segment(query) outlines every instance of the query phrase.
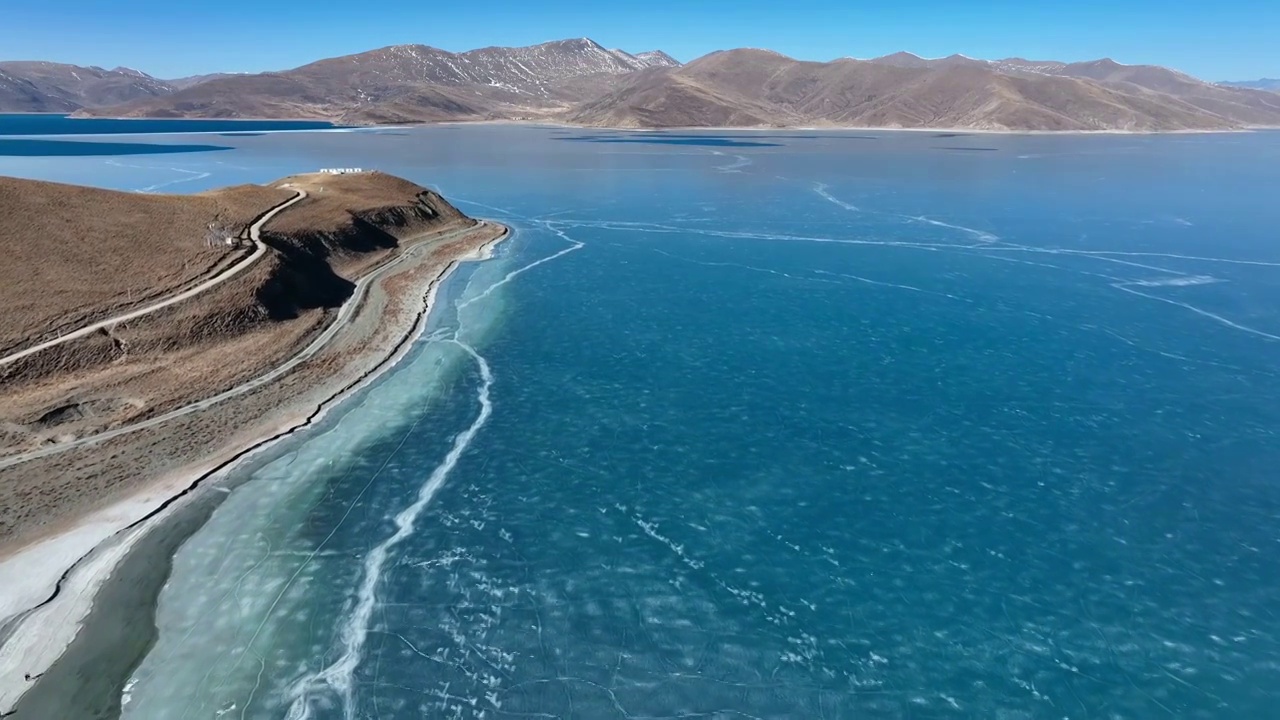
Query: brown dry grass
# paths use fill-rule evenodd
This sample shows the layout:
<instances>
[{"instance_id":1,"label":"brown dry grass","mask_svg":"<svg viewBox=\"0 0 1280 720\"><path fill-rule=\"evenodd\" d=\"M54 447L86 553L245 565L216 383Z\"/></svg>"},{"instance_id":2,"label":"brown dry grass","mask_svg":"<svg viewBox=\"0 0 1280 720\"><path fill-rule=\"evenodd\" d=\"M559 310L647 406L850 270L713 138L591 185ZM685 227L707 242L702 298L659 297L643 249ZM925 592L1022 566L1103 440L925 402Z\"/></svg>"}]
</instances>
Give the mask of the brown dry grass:
<instances>
[{"instance_id":1,"label":"brown dry grass","mask_svg":"<svg viewBox=\"0 0 1280 720\"><path fill-rule=\"evenodd\" d=\"M353 217L367 217L380 211L416 205L427 191L414 183L382 172L366 172L336 175L314 173L291 176L278 182L277 186L288 185L306 190L309 197L272 221L269 230L272 234L293 235L343 230L351 224ZM447 213L452 207L443 202L436 210ZM452 217L462 217L455 212Z\"/></svg>"},{"instance_id":2,"label":"brown dry grass","mask_svg":"<svg viewBox=\"0 0 1280 720\"><path fill-rule=\"evenodd\" d=\"M279 380L195 413L185 415L161 426L127 434L101 446L84 446L0 471L0 557L7 550L69 526L77 518L117 498L138 493L162 477L180 474L187 480L194 478L192 467L207 468L283 428L292 426L321 403L381 362L387 352L411 328L427 290L453 260L492 240L498 230L490 225L447 241L429 233L408 243L421 252L416 260L398 265L371 287L358 313L326 349ZM263 331L213 346L219 361L229 366L268 354L284 352L278 335ZM179 379L193 358L183 358L168 369L152 365L138 376L154 387L166 371ZM281 327L317 327L323 316L317 313L303 323L281 323Z\"/></svg>"},{"instance_id":3,"label":"brown dry grass","mask_svg":"<svg viewBox=\"0 0 1280 720\"><path fill-rule=\"evenodd\" d=\"M318 331L352 292L355 279L400 252L402 240L467 226L472 222L438 196L410 182L376 172L342 176L305 175L288 178L268 187L244 186L193 196L144 196L17 180L5 181L8 211L31 227L19 254L4 266L3 299L23 312L4 315L11 342L24 346L55 328L69 329L118 311L125 302L163 297L243 255L205 247L206 219L218 213L243 225L303 187L310 196L279 214L262 229L271 251L246 272L194 298L75 341L59 345L0 368L0 456L152 417L235 386L290 357ZM146 222L155 222L164 232L148 231Z\"/></svg>"},{"instance_id":4,"label":"brown dry grass","mask_svg":"<svg viewBox=\"0 0 1280 720\"><path fill-rule=\"evenodd\" d=\"M291 196L288 190L258 186L242 186L196 195L146 195L0 177L0 244L6 256L0 266L0 302L6 310L0 315L0 352L16 350L55 331L80 326L91 320L175 291L214 270L232 251L226 246L210 247L206 242L209 223L217 223L239 232L259 214Z\"/></svg>"},{"instance_id":5,"label":"brown dry grass","mask_svg":"<svg viewBox=\"0 0 1280 720\"><path fill-rule=\"evenodd\" d=\"M23 318L6 320L19 338L23 328L67 322L58 310L86 317L105 315L128 285L110 278L88 297L73 292L108 264L114 273L146 265L136 274L158 285L146 289L154 294L186 282L193 256L208 264L226 260L213 253L202 255L203 242L183 243L174 238L193 223L201 240L209 211L221 211L246 221L294 193L283 185L307 189L309 198L287 209L265 226L262 236L273 250L244 273L199 296L93 336L61 345L6 367L0 375L0 457L156 416L234 387L289 359L327 325L357 279L412 249L422 257L393 267L383 289L371 290L354 319L325 350L273 383L157 427L0 470L0 545L30 539L178 468L253 442L255 436L300 412L298 403L316 403L378 358L404 326L425 285L458 255L493 237L493 226L465 232L473 223L439 196L407 181L374 172L347 176L296 175L268 187L232 188L192 197L139 196L17 180L4 180L4 205L16 220L35 213L39 221L19 220L42 232L12 236L27 238L19 257L4 265L6 300L39 286L24 277L22 264L40 266L33 272L64 291L50 308L31 301ZM93 253L63 252L59 245L84 249L98 242L115 250L113 256L100 262ZM164 239L145 229L147 219L172 229Z\"/></svg>"},{"instance_id":6,"label":"brown dry grass","mask_svg":"<svg viewBox=\"0 0 1280 720\"><path fill-rule=\"evenodd\" d=\"M854 127L969 128L996 130L1083 131L1109 129L1148 131L1233 128L1243 124L1280 124L1280 105L1272 105L1265 94L1238 93L1194 81L1160 84L1149 78L1137 78L1151 87L1136 86L1132 77L1116 82L1034 74L1012 75L978 63L927 63L910 67L847 59L827 63L799 62L766 50L733 50L705 56L680 68L653 69L622 77L612 91L574 108L565 116L572 122L590 125L642 127L753 125L818 125Z\"/></svg>"}]
</instances>

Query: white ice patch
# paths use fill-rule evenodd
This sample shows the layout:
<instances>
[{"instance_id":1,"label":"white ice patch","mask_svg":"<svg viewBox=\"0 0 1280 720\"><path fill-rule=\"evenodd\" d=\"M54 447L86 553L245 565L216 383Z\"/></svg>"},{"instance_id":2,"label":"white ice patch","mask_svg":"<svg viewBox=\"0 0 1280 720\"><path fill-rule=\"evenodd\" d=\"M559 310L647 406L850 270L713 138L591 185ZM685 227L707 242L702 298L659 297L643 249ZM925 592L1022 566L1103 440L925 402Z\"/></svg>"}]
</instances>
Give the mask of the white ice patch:
<instances>
[{"instance_id":1,"label":"white ice patch","mask_svg":"<svg viewBox=\"0 0 1280 720\"><path fill-rule=\"evenodd\" d=\"M828 191L829 186L824 183L816 183L813 188L814 192L826 200L846 210L853 212L860 212L860 208L856 206L841 200L831 195Z\"/></svg>"},{"instance_id":2,"label":"white ice patch","mask_svg":"<svg viewBox=\"0 0 1280 720\"><path fill-rule=\"evenodd\" d=\"M936 220L923 216L905 216L910 220L935 226L957 230L973 236L979 241L985 243L993 243L1000 240L999 236L986 231Z\"/></svg>"},{"instance_id":3,"label":"white ice patch","mask_svg":"<svg viewBox=\"0 0 1280 720\"><path fill-rule=\"evenodd\" d=\"M1012 246L1008 247L991 248L996 251L1075 255L1091 257L1109 258L1113 256L1124 257L1138 257L1161 258L1191 261L1209 262L1266 267L1280 267L1280 261L1272 261L1198 256L1170 253L1134 251L1098 250L1086 250L1062 248L1048 248L1024 246ZM1152 268L1166 272L1174 272L1163 268Z\"/></svg>"},{"instance_id":4,"label":"white ice patch","mask_svg":"<svg viewBox=\"0 0 1280 720\"><path fill-rule=\"evenodd\" d=\"M143 193L150 193L162 188L173 185L201 180L211 176L210 172L195 171L177 167L163 166L165 167L134 165L127 164L109 160L105 163L118 167L136 169L165 171L179 173L184 176L176 179L158 183L135 189L134 192Z\"/></svg>"},{"instance_id":5,"label":"white ice patch","mask_svg":"<svg viewBox=\"0 0 1280 720\"><path fill-rule=\"evenodd\" d=\"M1139 280L1130 282L1125 284L1136 286L1147 287L1177 287L1203 285L1225 282L1223 279L1202 275L1196 276L1184 276L1169 278L1162 278Z\"/></svg>"},{"instance_id":6,"label":"white ice patch","mask_svg":"<svg viewBox=\"0 0 1280 720\"><path fill-rule=\"evenodd\" d=\"M749 166L753 164L749 158L741 155L731 155L730 157L734 158L734 162L725 165L713 167L716 171L724 173L736 173L741 172L741 168ZM712 151L712 155L723 156L727 154L717 151Z\"/></svg>"},{"instance_id":7,"label":"white ice patch","mask_svg":"<svg viewBox=\"0 0 1280 720\"><path fill-rule=\"evenodd\" d=\"M553 227L553 223L545 223L548 230L554 233L571 244L571 246L549 256L536 261L511 272L504 277L487 288L482 292L458 303L458 309L465 308L487 297L499 288L505 285L520 275L536 267L582 248L585 244L567 236L563 231Z\"/></svg>"},{"instance_id":8,"label":"white ice patch","mask_svg":"<svg viewBox=\"0 0 1280 720\"><path fill-rule=\"evenodd\" d=\"M859 276L819 270L813 272L828 276L848 279L867 284L873 285L907 290L915 292L933 295L966 302L969 302L961 297L941 292L929 290L913 286L879 281Z\"/></svg>"},{"instance_id":9,"label":"white ice patch","mask_svg":"<svg viewBox=\"0 0 1280 720\"><path fill-rule=\"evenodd\" d=\"M1274 341L1280 341L1280 335L1274 334L1238 323L1225 317L1184 302L1177 301L1134 290L1130 287L1133 283L1116 283L1112 286L1124 292L1184 308L1192 312L1215 321L1227 327Z\"/></svg>"}]
</instances>

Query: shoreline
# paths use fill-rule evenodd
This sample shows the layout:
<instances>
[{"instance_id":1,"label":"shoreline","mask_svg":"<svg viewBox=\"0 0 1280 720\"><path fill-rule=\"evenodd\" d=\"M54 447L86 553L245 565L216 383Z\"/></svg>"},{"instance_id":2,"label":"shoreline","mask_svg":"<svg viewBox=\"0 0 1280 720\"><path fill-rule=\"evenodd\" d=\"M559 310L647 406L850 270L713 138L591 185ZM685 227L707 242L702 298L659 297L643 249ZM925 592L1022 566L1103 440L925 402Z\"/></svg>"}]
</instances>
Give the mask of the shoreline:
<instances>
[{"instance_id":1,"label":"shoreline","mask_svg":"<svg viewBox=\"0 0 1280 720\"><path fill-rule=\"evenodd\" d=\"M169 118L103 116L66 117L70 119L137 121L171 120L192 122L230 120L256 122L329 122L333 128L267 130L263 132L326 132L478 125L539 127L593 131L649 133L698 131L711 133L728 131L741 132L820 132L959 133L979 135L1078 136L1147 136L1225 134L1280 131L1280 126L1247 126L1230 128L1159 130L1102 129L1098 130L1025 130L953 127L910 127L815 125L759 126L686 126L636 127L578 124L551 119L539 120L510 120L506 119L456 120L375 124L343 124L334 118L298 117L279 118L261 117L214 118L185 117ZM74 137L98 136L107 133L86 133ZM54 135L46 137L71 137L71 135ZM166 134L206 134L200 132ZM213 134L225 131L206 131ZM116 136L124 133L109 133Z\"/></svg>"},{"instance_id":2,"label":"shoreline","mask_svg":"<svg viewBox=\"0 0 1280 720\"><path fill-rule=\"evenodd\" d=\"M917 128L862 126L786 126L769 127L755 126L676 126L656 128L633 128L623 127L570 125L566 124L558 127L615 132L652 133L701 131L710 133L727 131L738 132L863 132L924 134L929 133L954 133L960 135L1025 136L1069 137L1082 136L1149 136L1227 134L1278 131L1280 127L1263 126L1238 128L1161 130L1156 131L1112 129L1100 130L1005 130L958 127L921 127Z\"/></svg>"},{"instance_id":3,"label":"shoreline","mask_svg":"<svg viewBox=\"0 0 1280 720\"><path fill-rule=\"evenodd\" d=\"M422 239L392 261L371 271L359 280L362 291L348 299L353 308L348 318L338 317L330 342L314 354L341 352L343 342L360 333L369 313L401 302L408 303L410 318L376 318L374 322L404 320L384 339L374 347L363 348L342 371L327 374L297 393L283 418L267 419L254 427L250 439L236 438L215 451L162 475L133 494L77 520L58 533L0 552L0 574L34 579L0 597L0 718L27 707L23 698L41 695L41 678L82 662L72 650L80 643L93 640L90 619L107 610L95 602L138 548L154 539L152 533L184 515L184 511L222 498L213 496L229 473L268 455L279 442L310 429L403 360L429 322L439 288L464 263L491 259L495 247L514 232L506 225L482 221L468 230L473 233L491 229L495 234L450 257L439 257L430 239ZM402 292L405 298L394 297L387 286L402 276L417 280ZM425 273L425 283L412 275ZM50 716L42 711L31 717ZM119 623L105 628L119 630Z\"/></svg>"}]
</instances>

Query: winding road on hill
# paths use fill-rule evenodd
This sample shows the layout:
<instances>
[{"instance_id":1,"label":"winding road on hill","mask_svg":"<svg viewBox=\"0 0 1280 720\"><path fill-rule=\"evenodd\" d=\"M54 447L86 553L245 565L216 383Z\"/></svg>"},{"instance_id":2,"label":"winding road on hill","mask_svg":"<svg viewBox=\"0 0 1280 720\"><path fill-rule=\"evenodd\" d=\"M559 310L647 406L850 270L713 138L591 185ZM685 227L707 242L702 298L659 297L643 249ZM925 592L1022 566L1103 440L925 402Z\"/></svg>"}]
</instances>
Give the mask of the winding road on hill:
<instances>
[{"instance_id":1,"label":"winding road on hill","mask_svg":"<svg viewBox=\"0 0 1280 720\"><path fill-rule=\"evenodd\" d=\"M295 190L295 196L269 209L249 226L249 238L254 244L254 251L247 257L206 281L192 288L149 305L97 322L15 353L0 358L1 367L61 344L89 336L93 333L155 312L201 294L239 275L255 263L269 249L259 236L263 226L281 212L309 196L304 189L289 188Z\"/></svg>"},{"instance_id":2,"label":"winding road on hill","mask_svg":"<svg viewBox=\"0 0 1280 720\"><path fill-rule=\"evenodd\" d=\"M47 446L31 451L0 459L0 470L33 460L91 444L100 443L123 435L163 424L179 417L202 410L275 381L324 349L360 307L371 284L394 268L443 243L490 226L505 231L504 227L480 219L476 224L434 237L431 242L419 242L409 247L401 254L375 270L357 280L351 296L340 306L335 316L315 339L297 354L263 374L218 394L175 409L152 418L62 443ZM285 206L301 199L296 197Z\"/></svg>"}]
</instances>

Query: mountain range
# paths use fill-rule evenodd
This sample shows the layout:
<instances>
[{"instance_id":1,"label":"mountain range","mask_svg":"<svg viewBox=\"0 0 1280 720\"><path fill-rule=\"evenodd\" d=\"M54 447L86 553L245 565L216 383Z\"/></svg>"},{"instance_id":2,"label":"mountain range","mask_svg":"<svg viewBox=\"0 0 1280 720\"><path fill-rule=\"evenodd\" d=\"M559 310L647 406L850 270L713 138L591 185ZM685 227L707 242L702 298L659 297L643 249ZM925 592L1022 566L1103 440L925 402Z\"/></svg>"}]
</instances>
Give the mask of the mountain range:
<instances>
[{"instance_id":1,"label":"mountain range","mask_svg":"<svg viewBox=\"0 0 1280 720\"><path fill-rule=\"evenodd\" d=\"M1217 83L1220 85L1273 91L1280 92L1280 79L1268 78L1248 81L1228 81Z\"/></svg>"},{"instance_id":2,"label":"mountain range","mask_svg":"<svg viewBox=\"0 0 1280 720\"><path fill-rule=\"evenodd\" d=\"M314 62L294 69L256 74L217 74L163 81L127 67L108 70L42 62L0 62L0 111L74 112L83 115L127 117L318 118L352 124L488 120L535 120L610 127L833 127L956 128L1014 131L1147 131L1211 130L1280 126L1280 95L1256 87L1206 82L1161 66L1121 64L1108 59L1076 63L1022 59L980 60L960 55L930 59L904 52L867 60L845 58L826 63L799 61L768 50L744 49L715 52L684 65L660 50L631 54L584 38L516 48L490 47L457 54L423 45L399 45Z\"/></svg>"},{"instance_id":3,"label":"mountain range","mask_svg":"<svg viewBox=\"0 0 1280 720\"><path fill-rule=\"evenodd\" d=\"M139 99L164 96L173 92L173 85L136 70L121 67L111 70L40 61L0 61L0 111L13 112L70 112L81 108L108 106Z\"/></svg>"},{"instance_id":4,"label":"mountain range","mask_svg":"<svg viewBox=\"0 0 1280 720\"><path fill-rule=\"evenodd\" d=\"M1112 130L1143 131L1201 130L1280 125L1280 96L1256 90L1220 87L1159 66L1123 65L1107 59L1081 63L1010 59L988 62L959 55L929 60L903 52L870 60L844 59L826 63L802 62L765 50L734 50L710 54L683 66L633 73L604 95L570 110L567 118L579 124L630 127L670 126L765 125L1071 131Z\"/></svg>"}]
</instances>

